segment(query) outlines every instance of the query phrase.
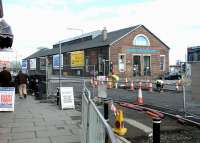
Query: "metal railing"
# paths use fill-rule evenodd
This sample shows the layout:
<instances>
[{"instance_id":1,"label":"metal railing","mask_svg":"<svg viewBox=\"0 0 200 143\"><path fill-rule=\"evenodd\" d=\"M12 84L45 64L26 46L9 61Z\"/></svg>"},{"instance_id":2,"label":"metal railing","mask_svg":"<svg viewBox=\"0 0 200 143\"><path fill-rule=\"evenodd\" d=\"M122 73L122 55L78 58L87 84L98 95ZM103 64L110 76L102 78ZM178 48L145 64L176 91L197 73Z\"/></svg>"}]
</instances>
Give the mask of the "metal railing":
<instances>
[{"instance_id":1,"label":"metal railing","mask_svg":"<svg viewBox=\"0 0 200 143\"><path fill-rule=\"evenodd\" d=\"M89 90L84 86L84 89L82 99L82 139L82 143L117 143L117 140L111 128L108 124L91 98L91 94Z\"/></svg>"}]
</instances>

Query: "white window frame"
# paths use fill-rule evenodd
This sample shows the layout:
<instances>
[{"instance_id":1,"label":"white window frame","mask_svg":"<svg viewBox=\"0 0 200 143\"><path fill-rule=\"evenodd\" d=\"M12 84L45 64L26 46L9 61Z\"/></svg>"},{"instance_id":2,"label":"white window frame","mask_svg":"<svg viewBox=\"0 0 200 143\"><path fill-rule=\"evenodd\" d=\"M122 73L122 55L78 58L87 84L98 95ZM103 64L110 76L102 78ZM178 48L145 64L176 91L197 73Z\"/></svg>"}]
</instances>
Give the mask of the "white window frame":
<instances>
[{"instance_id":1,"label":"white window frame","mask_svg":"<svg viewBox=\"0 0 200 143\"><path fill-rule=\"evenodd\" d=\"M126 54L124 53L119 53L118 56L118 66L119 72L127 72L126 71ZM124 69L125 70L121 71L120 66L121 63L124 63ZM121 62L120 64L120 57L123 56L124 56L124 62Z\"/></svg>"},{"instance_id":2,"label":"white window frame","mask_svg":"<svg viewBox=\"0 0 200 143\"><path fill-rule=\"evenodd\" d=\"M46 64L47 60L46 62L46 57L39 57L39 66L40 70L46 70L46 68L47 62ZM40 59L45 59L45 67L43 67L42 68Z\"/></svg>"},{"instance_id":3,"label":"white window frame","mask_svg":"<svg viewBox=\"0 0 200 143\"><path fill-rule=\"evenodd\" d=\"M151 76L152 64L151 63L152 59L151 54L143 54L143 71L144 69L144 58L145 56L150 57L150 62L149 60L150 64L149 66L151 67L149 67L150 69L150 74Z\"/></svg>"},{"instance_id":4,"label":"white window frame","mask_svg":"<svg viewBox=\"0 0 200 143\"><path fill-rule=\"evenodd\" d=\"M29 66L30 70L36 70L37 66L37 59L35 58L33 58L29 60Z\"/></svg>"},{"instance_id":5,"label":"white window frame","mask_svg":"<svg viewBox=\"0 0 200 143\"><path fill-rule=\"evenodd\" d=\"M147 36L143 34L140 34L136 35L132 43L134 46L150 46L150 42ZM139 36L140 38L140 36L144 37L147 41L148 42L147 45L136 45L136 41Z\"/></svg>"},{"instance_id":6,"label":"white window frame","mask_svg":"<svg viewBox=\"0 0 200 143\"><path fill-rule=\"evenodd\" d=\"M165 57L162 59L164 59L163 64L163 69L161 69L161 66L160 67L160 71L165 71L166 66L165 68L166 65L165 64L166 61L164 60L166 60L165 55L160 55L160 65L161 65L161 57Z\"/></svg>"}]
</instances>

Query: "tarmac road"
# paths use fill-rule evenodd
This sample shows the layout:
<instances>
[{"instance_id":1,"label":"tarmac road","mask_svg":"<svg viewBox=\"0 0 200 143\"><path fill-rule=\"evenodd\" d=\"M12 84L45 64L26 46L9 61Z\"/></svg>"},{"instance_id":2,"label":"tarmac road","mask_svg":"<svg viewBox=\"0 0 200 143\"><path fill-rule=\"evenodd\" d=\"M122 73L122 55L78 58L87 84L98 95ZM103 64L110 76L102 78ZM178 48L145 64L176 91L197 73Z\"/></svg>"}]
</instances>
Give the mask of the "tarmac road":
<instances>
[{"instance_id":1,"label":"tarmac road","mask_svg":"<svg viewBox=\"0 0 200 143\"><path fill-rule=\"evenodd\" d=\"M153 124L152 122L152 118L141 112L125 108L122 108L124 112L125 123L125 127L129 129L127 133L124 137L130 141L134 143L136 142L139 143L147 143L152 142L152 138L151 136ZM174 143L178 142L183 143L181 142L188 143L199 143L200 139L199 135L200 133L200 129L196 127L193 127L189 125L183 125L179 123L175 120L168 117L166 117L162 120L161 127L161 143ZM143 91L143 96L145 105L146 104L150 104L165 107L170 107L176 109L180 111L183 111L183 97L182 93L172 92L173 91L165 92L161 93L157 92L150 93L146 91ZM124 89L109 89L108 92L108 98L118 101L121 101L132 102L132 103L137 100L137 91L132 92ZM200 115L199 113L200 111L198 105L197 107L192 107L188 108L194 110L187 110L194 113L195 114ZM114 124L114 114L110 112L110 123L112 127ZM187 101L187 106L192 105L191 101L189 96L186 97ZM142 126L142 128L140 124L144 125Z\"/></svg>"}]
</instances>

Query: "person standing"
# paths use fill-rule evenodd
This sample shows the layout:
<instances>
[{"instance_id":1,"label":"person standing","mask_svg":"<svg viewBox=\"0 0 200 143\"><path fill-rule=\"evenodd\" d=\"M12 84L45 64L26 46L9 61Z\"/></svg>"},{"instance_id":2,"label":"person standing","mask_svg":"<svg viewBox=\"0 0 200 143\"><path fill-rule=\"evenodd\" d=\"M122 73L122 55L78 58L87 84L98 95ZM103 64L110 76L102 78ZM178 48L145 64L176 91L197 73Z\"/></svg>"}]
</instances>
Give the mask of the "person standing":
<instances>
[{"instance_id":1,"label":"person standing","mask_svg":"<svg viewBox=\"0 0 200 143\"><path fill-rule=\"evenodd\" d=\"M24 96L25 100L27 96L27 87L28 75L24 73L20 70L16 78L16 80L18 84L19 92L21 100Z\"/></svg>"},{"instance_id":2,"label":"person standing","mask_svg":"<svg viewBox=\"0 0 200 143\"><path fill-rule=\"evenodd\" d=\"M5 68L7 67L3 67L3 69L0 73L0 86L3 87L10 87L12 78L11 75L11 73Z\"/></svg>"}]
</instances>

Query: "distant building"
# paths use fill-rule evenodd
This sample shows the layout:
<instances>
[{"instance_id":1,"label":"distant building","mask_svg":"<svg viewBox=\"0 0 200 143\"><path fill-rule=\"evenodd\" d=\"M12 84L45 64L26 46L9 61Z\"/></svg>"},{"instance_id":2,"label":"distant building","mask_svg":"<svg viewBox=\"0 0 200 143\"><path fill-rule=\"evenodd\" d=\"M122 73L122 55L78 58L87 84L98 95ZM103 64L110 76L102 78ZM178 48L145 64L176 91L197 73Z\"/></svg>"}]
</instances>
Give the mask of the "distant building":
<instances>
[{"instance_id":1,"label":"distant building","mask_svg":"<svg viewBox=\"0 0 200 143\"><path fill-rule=\"evenodd\" d=\"M160 76L169 71L169 47L143 25L138 25L136 26L130 27L110 32L107 32L106 27L101 31L90 33L84 34L78 37L72 38L55 44L52 49L41 50L37 52L26 58L27 62L27 68L30 72L35 73L41 73L41 70L45 70L44 65L45 57L47 57L48 63L51 67L53 74L59 74L59 48L61 47L61 51L62 55L61 58L62 74L65 75L90 76L94 74L99 75L109 75L111 72L120 76L121 77L150 77L152 78Z\"/></svg>"},{"instance_id":2,"label":"distant building","mask_svg":"<svg viewBox=\"0 0 200 143\"><path fill-rule=\"evenodd\" d=\"M195 46L193 47L189 47L187 50L187 58L188 62L200 61L200 46Z\"/></svg>"},{"instance_id":3,"label":"distant building","mask_svg":"<svg viewBox=\"0 0 200 143\"><path fill-rule=\"evenodd\" d=\"M200 85L199 81L200 79L200 73L199 75L200 67L200 46L196 46L192 47L189 47L187 50L187 60L190 65L191 63L191 81L192 81L191 85L192 93L192 97L193 101L197 102L195 103L200 103L200 91L199 89Z\"/></svg>"}]
</instances>

